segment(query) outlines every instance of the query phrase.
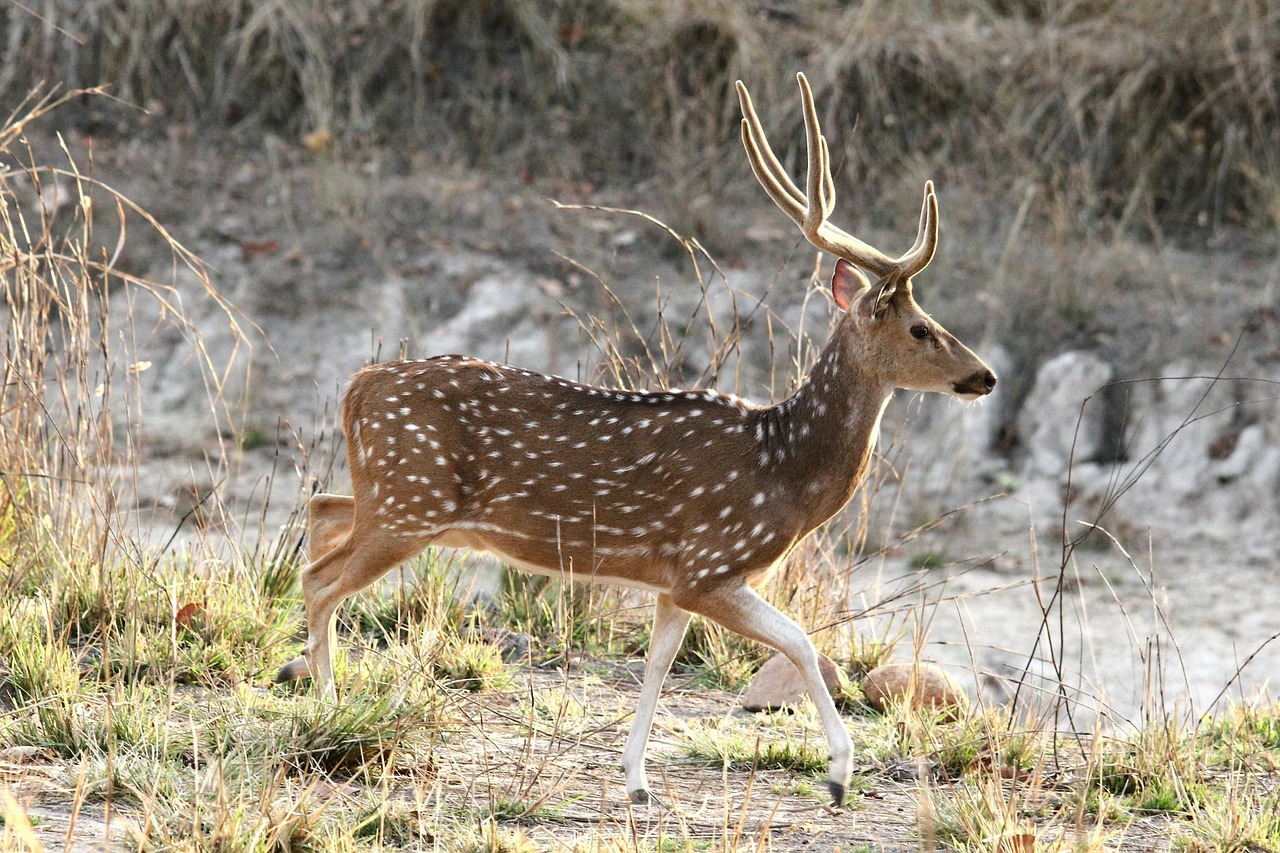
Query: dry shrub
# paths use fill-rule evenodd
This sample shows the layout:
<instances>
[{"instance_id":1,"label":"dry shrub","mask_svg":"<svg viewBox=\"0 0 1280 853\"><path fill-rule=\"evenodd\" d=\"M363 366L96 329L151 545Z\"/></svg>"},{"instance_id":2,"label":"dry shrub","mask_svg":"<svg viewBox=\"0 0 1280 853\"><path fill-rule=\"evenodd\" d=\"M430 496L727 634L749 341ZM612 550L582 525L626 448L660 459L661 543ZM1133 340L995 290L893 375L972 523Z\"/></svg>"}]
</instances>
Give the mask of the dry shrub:
<instances>
[{"instance_id":1,"label":"dry shrub","mask_svg":"<svg viewBox=\"0 0 1280 853\"><path fill-rule=\"evenodd\" d=\"M849 34L828 60L836 72L820 81L834 99L829 126L846 127L861 119L864 129L844 150L854 185L874 184L878 176L920 172L920 163L943 164L976 185L1009 192L1032 185L1046 194L1054 224L1074 230L1094 228L1099 221L1146 226L1152 230L1241 223L1274 224L1279 129L1271 119L1280 107L1280 78L1275 57L1280 38L1280 11L1263 3L1220 4L1206 1L1171 5L1153 2L951 4L935 19L910 4L869 4L849 12L841 31Z\"/></svg>"},{"instance_id":2,"label":"dry shrub","mask_svg":"<svg viewBox=\"0 0 1280 853\"><path fill-rule=\"evenodd\" d=\"M0 284L3 288L4 326L0 419L0 542L10 591L22 587L29 571L101 560L108 550L130 549L120 537L119 490L132 473L139 426L138 376L151 365L127 360L129 342L146 331L133 329L131 312L136 300L154 300L164 325L185 337L197 361L204 355L199 331L183 314L175 286L138 277L117 265L132 226L156 230L170 247L174 267L189 272L237 329L234 316L210 284L200 261L168 236L155 220L86 172L65 153L67 166L37 164L22 138L26 128L66 102L93 93L72 93L61 99L32 94L0 126ZM202 363L211 394L211 420L226 410L216 401L220 369L205 359ZM94 222L108 219L113 240L105 244Z\"/></svg>"},{"instance_id":3,"label":"dry shrub","mask_svg":"<svg viewBox=\"0 0 1280 853\"><path fill-rule=\"evenodd\" d=\"M15 4L0 7L0 25L15 61L0 67L0 96L15 97L41 79L108 86L123 99L180 120L251 122L300 134L321 131L342 140L412 138L415 145L514 175L628 182L651 175L670 190L681 228L700 224L707 199L742 163L724 156L738 133L733 78L749 81L788 161L803 157L791 71L807 70L823 112L841 183L858 187L862 198L897 197L895 179L960 178L995 194L1040 190L1050 223L1077 233L1109 222L1153 232L1241 223L1270 227L1280 220L1280 74L1280 9L1259 0L1238 3L998 0L937 4L821 4L789 9L704 0L674 7L656 0L554 0L390 0L319 6L306 0L50 0L40 20Z\"/></svg>"}]
</instances>

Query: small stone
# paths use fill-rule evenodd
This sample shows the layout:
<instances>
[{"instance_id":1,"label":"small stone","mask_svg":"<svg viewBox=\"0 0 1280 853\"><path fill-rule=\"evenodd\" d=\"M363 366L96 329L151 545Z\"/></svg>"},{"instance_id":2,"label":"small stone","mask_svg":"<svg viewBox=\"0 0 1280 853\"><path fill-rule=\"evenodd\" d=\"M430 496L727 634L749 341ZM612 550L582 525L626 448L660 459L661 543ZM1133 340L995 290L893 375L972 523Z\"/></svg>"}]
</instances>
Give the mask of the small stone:
<instances>
[{"instance_id":1,"label":"small stone","mask_svg":"<svg viewBox=\"0 0 1280 853\"><path fill-rule=\"evenodd\" d=\"M941 767L936 760L920 757L909 759L901 759L890 762L884 769L888 776L896 781L908 783L936 782L944 780Z\"/></svg>"},{"instance_id":2,"label":"small stone","mask_svg":"<svg viewBox=\"0 0 1280 853\"><path fill-rule=\"evenodd\" d=\"M927 663L895 663L878 667L866 675L862 683L862 689L867 702L875 711L884 712L891 704L901 704L910 697L911 707L918 709L929 707L938 712L943 719L953 721L964 715L969 708L969 697L957 681L939 666Z\"/></svg>"},{"instance_id":3,"label":"small stone","mask_svg":"<svg viewBox=\"0 0 1280 853\"><path fill-rule=\"evenodd\" d=\"M326 803L332 800L353 800L361 794L360 789L356 786L349 783L341 782L334 783L323 780L317 780L305 789L304 797L308 798L320 803Z\"/></svg>"},{"instance_id":4,"label":"small stone","mask_svg":"<svg viewBox=\"0 0 1280 853\"><path fill-rule=\"evenodd\" d=\"M749 711L776 710L794 708L808 692L803 676L785 656L777 654L762 665L742 697L741 706ZM839 689L841 682L839 670L829 658L819 654L819 667L828 691L833 694Z\"/></svg>"},{"instance_id":5,"label":"small stone","mask_svg":"<svg viewBox=\"0 0 1280 853\"><path fill-rule=\"evenodd\" d=\"M522 632L515 632L500 626L477 626L467 633L468 639L494 646L498 648L504 661L508 663L522 660L528 657L530 647L533 643L532 635Z\"/></svg>"},{"instance_id":6,"label":"small stone","mask_svg":"<svg viewBox=\"0 0 1280 853\"><path fill-rule=\"evenodd\" d=\"M32 762L49 760L53 757L50 751L44 747L19 745L0 749L0 762L16 764L27 764Z\"/></svg>"}]
</instances>

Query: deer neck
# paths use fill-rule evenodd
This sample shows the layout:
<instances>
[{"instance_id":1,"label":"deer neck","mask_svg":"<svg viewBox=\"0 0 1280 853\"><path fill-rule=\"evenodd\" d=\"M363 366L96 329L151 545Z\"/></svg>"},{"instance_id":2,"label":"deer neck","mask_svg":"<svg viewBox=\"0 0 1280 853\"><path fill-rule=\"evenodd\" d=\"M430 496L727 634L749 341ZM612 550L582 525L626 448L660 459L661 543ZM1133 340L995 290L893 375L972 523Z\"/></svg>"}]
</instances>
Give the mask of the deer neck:
<instances>
[{"instance_id":1,"label":"deer neck","mask_svg":"<svg viewBox=\"0 0 1280 853\"><path fill-rule=\"evenodd\" d=\"M894 387L866 367L873 362L857 351L856 341L836 332L796 393L790 399L762 411L755 435L761 447L760 460L775 480L785 482L804 518L803 523L809 530L827 520L846 504L867 473L878 436L881 419Z\"/></svg>"}]
</instances>

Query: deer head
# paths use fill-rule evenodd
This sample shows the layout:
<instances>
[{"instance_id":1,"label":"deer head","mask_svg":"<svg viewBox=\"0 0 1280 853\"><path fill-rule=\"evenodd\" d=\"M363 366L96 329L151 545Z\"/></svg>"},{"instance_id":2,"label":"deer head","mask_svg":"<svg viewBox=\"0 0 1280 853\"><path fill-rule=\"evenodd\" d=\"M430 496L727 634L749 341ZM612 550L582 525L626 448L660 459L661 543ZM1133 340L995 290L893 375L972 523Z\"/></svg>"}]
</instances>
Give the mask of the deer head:
<instances>
[{"instance_id":1,"label":"deer head","mask_svg":"<svg viewBox=\"0 0 1280 853\"><path fill-rule=\"evenodd\" d=\"M938 206L932 181L926 183L916 240L910 249L895 260L828 222L835 200L828 145L821 132L810 86L803 73L796 75L800 85L808 151L807 195L800 193L770 147L745 85L739 80L737 90L743 115L742 138L754 174L774 202L794 221L811 244L838 257L831 284L834 301L845 314L836 334L844 338L851 355L869 376L892 387L939 392L974 400L993 391L997 376L982 360L925 312L913 298L913 278L928 266L937 248Z\"/></svg>"}]
</instances>

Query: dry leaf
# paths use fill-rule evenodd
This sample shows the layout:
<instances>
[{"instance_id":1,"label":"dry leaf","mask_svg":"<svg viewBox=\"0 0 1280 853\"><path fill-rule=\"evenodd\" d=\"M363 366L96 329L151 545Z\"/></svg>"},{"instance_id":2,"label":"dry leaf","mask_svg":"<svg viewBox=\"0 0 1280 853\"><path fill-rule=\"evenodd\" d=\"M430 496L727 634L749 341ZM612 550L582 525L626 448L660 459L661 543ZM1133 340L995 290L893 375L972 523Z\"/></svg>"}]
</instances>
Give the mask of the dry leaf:
<instances>
[{"instance_id":1,"label":"dry leaf","mask_svg":"<svg viewBox=\"0 0 1280 853\"><path fill-rule=\"evenodd\" d=\"M1007 850L1011 853L1034 853L1036 844L1036 836L1032 833L1018 833L1007 837Z\"/></svg>"},{"instance_id":2,"label":"dry leaf","mask_svg":"<svg viewBox=\"0 0 1280 853\"><path fill-rule=\"evenodd\" d=\"M265 240L242 240L240 246L242 259L248 260L259 257L268 257L277 253L280 247L278 239L267 239Z\"/></svg>"},{"instance_id":3,"label":"dry leaf","mask_svg":"<svg viewBox=\"0 0 1280 853\"><path fill-rule=\"evenodd\" d=\"M200 604L192 602L183 606L176 614L175 620L178 625L184 627L189 627L196 616L202 608Z\"/></svg>"},{"instance_id":4,"label":"dry leaf","mask_svg":"<svg viewBox=\"0 0 1280 853\"><path fill-rule=\"evenodd\" d=\"M313 154L327 148L332 140L332 133L326 129L319 129L303 135L302 141L305 148Z\"/></svg>"}]
</instances>

